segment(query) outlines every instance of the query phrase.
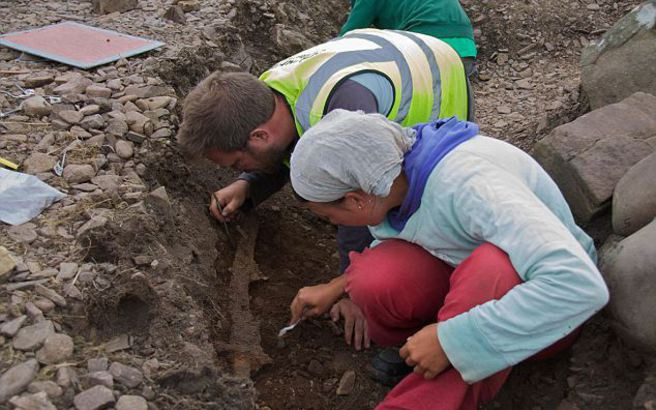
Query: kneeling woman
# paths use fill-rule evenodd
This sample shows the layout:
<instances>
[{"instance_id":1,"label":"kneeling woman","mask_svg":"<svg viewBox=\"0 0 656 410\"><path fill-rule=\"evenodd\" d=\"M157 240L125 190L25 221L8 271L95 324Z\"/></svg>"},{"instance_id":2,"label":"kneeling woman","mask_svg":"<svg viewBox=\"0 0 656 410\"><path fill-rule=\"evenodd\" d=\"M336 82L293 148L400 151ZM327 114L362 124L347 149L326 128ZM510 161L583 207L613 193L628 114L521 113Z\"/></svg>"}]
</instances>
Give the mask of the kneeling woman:
<instances>
[{"instance_id":1,"label":"kneeling woman","mask_svg":"<svg viewBox=\"0 0 656 410\"><path fill-rule=\"evenodd\" d=\"M477 125L452 118L405 129L379 115L338 110L331 113L302 136L291 157L291 181L295 192L307 202L310 210L336 224L368 226L375 239L370 249L349 255L351 263L345 274L325 284L300 289L291 306L293 321L330 310L339 315L338 299L346 293L364 316L366 328L356 342L371 340L382 346L404 344L399 353L415 371L400 382L377 408L384 409L472 409L496 395L513 365L532 356L552 352L571 343L571 333L608 302L608 291L595 264L596 254L592 240L575 223L566 202L554 182L529 155L507 143L480 135Z\"/></svg>"}]
</instances>

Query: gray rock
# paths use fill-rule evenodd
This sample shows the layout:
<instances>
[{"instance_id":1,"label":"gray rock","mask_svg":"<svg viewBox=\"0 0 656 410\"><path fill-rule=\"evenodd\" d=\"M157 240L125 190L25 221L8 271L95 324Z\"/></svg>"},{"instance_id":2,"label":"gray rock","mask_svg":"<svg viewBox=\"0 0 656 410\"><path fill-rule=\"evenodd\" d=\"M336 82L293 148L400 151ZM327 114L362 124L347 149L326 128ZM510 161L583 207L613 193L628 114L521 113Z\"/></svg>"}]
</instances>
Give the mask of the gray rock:
<instances>
[{"instance_id":1,"label":"gray rock","mask_svg":"<svg viewBox=\"0 0 656 410\"><path fill-rule=\"evenodd\" d=\"M127 366L117 362L111 364L109 371L115 379L127 387L132 388L136 387L143 382L143 374L137 369L133 367Z\"/></svg>"},{"instance_id":2,"label":"gray rock","mask_svg":"<svg viewBox=\"0 0 656 410\"><path fill-rule=\"evenodd\" d=\"M116 410L148 410L148 404L146 400L140 396L128 395L124 395L119 398L116 404Z\"/></svg>"},{"instance_id":3,"label":"gray rock","mask_svg":"<svg viewBox=\"0 0 656 410\"><path fill-rule=\"evenodd\" d=\"M577 218L586 222L608 207L614 188L622 176L636 163L653 152L646 140L656 134L656 96L644 93L636 93L621 102L598 109L582 116L572 122L557 127L546 137L537 143L534 149L534 156L557 183Z\"/></svg>"},{"instance_id":4,"label":"gray rock","mask_svg":"<svg viewBox=\"0 0 656 410\"><path fill-rule=\"evenodd\" d=\"M23 169L26 173L33 174L37 174L51 171L57 162L57 158L53 156L38 152L33 152L23 163Z\"/></svg>"},{"instance_id":5,"label":"gray rock","mask_svg":"<svg viewBox=\"0 0 656 410\"><path fill-rule=\"evenodd\" d=\"M100 106L96 104L91 104L81 108L79 111L81 113L85 116L96 114L100 112Z\"/></svg>"},{"instance_id":6,"label":"gray rock","mask_svg":"<svg viewBox=\"0 0 656 410\"><path fill-rule=\"evenodd\" d=\"M103 357L99 358L93 358L88 360L87 363L87 368L90 373L94 372L105 371L108 369L109 363L107 358L106 357Z\"/></svg>"},{"instance_id":7,"label":"gray rock","mask_svg":"<svg viewBox=\"0 0 656 410\"><path fill-rule=\"evenodd\" d=\"M81 127L77 126L73 126L69 131L74 137L84 140L88 139L92 137L92 135Z\"/></svg>"},{"instance_id":8,"label":"gray rock","mask_svg":"<svg viewBox=\"0 0 656 410\"><path fill-rule=\"evenodd\" d=\"M123 137L129 130L128 125L124 120L118 118L114 118L109 120L105 129L105 133L119 137Z\"/></svg>"},{"instance_id":9,"label":"gray rock","mask_svg":"<svg viewBox=\"0 0 656 410\"><path fill-rule=\"evenodd\" d=\"M56 383L63 388L67 388L74 385L78 385L78 378L76 373L74 369L70 367L60 367L57 371L56 379Z\"/></svg>"},{"instance_id":10,"label":"gray rock","mask_svg":"<svg viewBox=\"0 0 656 410\"><path fill-rule=\"evenodd\" d=\"M77 263L69 262L62 262L59 267L59 273L57 277L58 281L68 280L73 278L77 272L78 268L79 267Z\"/></svg>"},{"instance_id":11,"label":"gray rock","mask_svg":"<svg viewBox=\"0 0 656 410\"><path fill-rule=\"evenodd\" d=\"M34 359L30 359L25 362L12 367L0 376L0 403L3 403L13 396L23 391L35 377L39 369L39 363Z\"/></svg>"},{"instance_id":12,"label":"gray rock","mask_svg":"<svg viewBox=\"0 0 656 410\"><path fill-rule=\"evenodd\" d=\"M98 130L102 129L105 125L105 121L103 117L99 114L96 114L85 117L80 123L81 127L87 130L94 129L98 129Z\"/></svg>"},{"instance_id":13,"label":"gray rock","mask_svg":"<svg viewBox=\"0 0 656 410\"><path fill-rule=\"evenodd\" d=\"M54 80L54 76L50 74L33 74L23 80L25 87L32 88L42 87L43 86L52 83Z\"/></svg>"},{"instance_id":14,"label":"gray rock","mask_svg":"<svg viewBox=\"0 0 656 410\"><path fill-rule=\"evenodd\" d=\"M600 269L608 285L611 295L609 307L615 327L622 336L644 348L656 351L656 305L644 301L656 300L656 253L653 245L656 241L656 219L649 224L630 236L616 243L605 244L601 252L601 260Z\"/></svg>"},{"instance_id":15,"label":"gray rock","mask_svg":"<svg viewBox=\"0 0 656 410\"><path fill-rule=\"evenodd\" d=\"M55 334L54 326L52 322L48 320L44 320L33 325L21 328L11 342L15 350L28 351L38 349L50 335Z\"/></svg>"},{"instance_id":16,"label":"gray rock","mask_svg":"<svg viewBox=\"0 0 656 410\"><path fill-rule=\"evenodd\" d=\"M64 308L67 304L64 298L55 291L51 289L41 285L35 285L34 289L36 293L50 300L56 304L56 305Z\"/></svg>"},{"instance_id":17,"label":"gray rock","mask_svg":"<svg viewBox=\"0 0 656 410\"><path fill-rule=\"evenodd\" d=\"M120 158L124 159L128 159L132 157L134 153L133 143L128 141L122 140L116 141L115 147L116 153Z\"/></svg>"},{"instance_id":18,"label":"gray rock","mask_svg":"<svg viewBox=\"0 0 656 410\"><path fill-rule=\"evenodd\" d=\"M26 302L24 307L27 314L33 322L37 322L42 320L43 318L43 312L30 301Z\"/></svg>"},{"instance_id":19,"label":"gray rock","mask_svg":"<svg viewBox=\"0 0 656 410\"><path fill-rule=\"evenodd\" d=\"M114 385L114 380L112 375L108 371L104 370L105 371L99 371L91 372L86 375L87 385L91 386L101 385L113 389Z\"/></svg>"},{"instance_id":20,"label":"gray rock","mask_svg":"<svg viewBox=\"0 0 656 410\"><path fill-rule=\"evenodd\" d=\"M581 62L582 67L581 78L582 89L588 96L592 109L620 101L635 92L642 91L656 95L656 82L652 80L656 77L656 31L653 27L656 23L656 1L646 1L622 18L597 41L592 43L583 50Z\"/></svg>"},{"instance_id":21,"label":"gray rock","mask_svg":"<svg viewBox=\"0 0 656 410\"><path fill-rule=\"evenodd\" d=\"M22 315L8 322L4 323L0 327L0 334L9 337L14 337L19 330L23 325L27 319L27 315Z\"/></svg>"},{"instance_id":22,"label":"gray rock","mask_svg":"<svg viewBox=\"0 0 656 410\"><path fill-rule=\"evenodd\" d=\"M150 138L155 139L167 138L171 137L172 133L172 131L168 128L162 128L151 134Z\"/></svg>"},{"instance_id":23,"label":"gray rock","mask_svg":"<svg viewBox=\"0 0 656 410\"><path fill-rule=\"evenodd\" d=\"M13 256L4 246L0 246L0 282L3 282L5 277L8 277L11 272L13 271L17 264L17 263Z\"/></svg>"},{"instance_id":24,"label":"gray rock","mask_svg":"<svg viewBox=\"0 0 656 410\"><path fill-rule=\"evenodd\" d=\"M77 235L79 236L84 234L85 232L96 229L101 228L107 224L108 219L102 216L95 216L81 226L78 230Z\"/></svg>"},{"instance_id":25,"label":"gray rock","mask_svg":"<svg viewBox=\"0 0 656 410\"><path fill-rule=\"evenodd\" d=\"M96 97L107 98L111 97L112 93L112 90L110 89L96 84L92 84L86 88L86 94L91 97Z\"/></svg>"},{"instance_id":26,"label":"gray rock","mask_svg":"<svg viewBox=\"0 0 656 410\"><path fill-rule=\"evenodd\" d=\"M126 112L126 121L131 131L148 136L152 134L154 128L152 122L149 118L138 112L134 111Z\"/></svg>"},{"instance_id":27,"label":"gray rock","mask_svg":"<svg viewBox=\"0 0 656 410\"><path fill-rule=\"evenodd\" d=\"M632 167L619 181L613 194L612 213L612 223L614 232L620 235L627 236L637 231L653 220L656 216L656 170L656 152L645 158Z\"/></svg>"},{"instance_id":28,"label":"gray rock","mask_svg":"<svg viewBox=\"0 0 656 410\"><path fill-rule=\"evenodd\" d=\"M115 12L124 12L129 11L138 7L138 0L92 0L93 9L95 13L102 14L107 14Z\"/></svg>"},{"instance_id":29,"label":"gray rock","mask_svg":"<svg viewBox=\"0 0 656 410\"><path fill-rule=\"evenodd\" d=\"M314 44L299 31L293 30L281 24L276 24L273 30L273 39L278 48L282 50L284 55L292 55L304 50L311 48Z\"/></svg>"},{"instance_id":30,"label":"gray rock","mask_svg":"<svg viewBox=\"0 0 656 410\"><path fill-rule=\"evenodd\" d=\"M121 182L121 177L117 175L100 175L92 178L91 182L100 187L102 190L111 192L117 190L119 185Z\"/></svg>"},{"instance_id":31,"label":"gray rock","mask_svg":"<svg viewBox=\"0 0 656 410\"><path fill-rule=\"evenodd\" d=\"M55 406L49 400L46 392L40 392L33 394L19 397L15 397L10 400L11 404L17 407L17 409L24 410L57 410Z\"/></svg>"},{"instance_id":32,"label":"gray rock","mask_svg":"<svg viewBox=\"0 0 656 410\"><path fill-rule=\"evenodd\" d=\"M125 136L126 139L133 142L140 144L144 142L146 138L144 135L131 131L129 131ZM152 137L156 134L154 133L150 136Z\"/></svg>"},{"instance_id":33,"label":"gray rock","mask_svg":"<svg viewBox=\"0 0 656 410\"><path fill-rule=\"evenodd\" d=\"M7 231L8 236L13 240L20 243L24 243L28 244L32 242L37 239L36 225L29 223L25 223L20 225L11 226Z\"/></svg>"},{"instance_id":34,"label":"gray rock","mask_svg":"<svg viewBox=\"0 0 656 410\"><path fill-rule=\"evenodd\" d=\"M83 77L79 77L60 85L53 90L53 93L56 95L81 94L85 92L87 86L92 84L91 80Z\"/></svg>"},{"instance_id":35,"label":"gray rock","mask_svg":"<svg viewBox=\"0 0 656 410\"><path fill-rule=\"evenodd\" d=\"M186 18L183 9L178 5L172 5L165 13L163 16L165 18L179 24L186 24Z\"/></svg>"},{"instance_id":36,"label":"gray rock","mask_svg":"<svg viewBox=\"0 0 656 410\"><path fill-rule=\"evenodd\" d=\"M104 386L97 385L76 395L73 400L76 410L97 410L106 408L114 404L115 400L111 390Z\"/></svg>"},{"instance_id":37,"label":"gray rock","mask_svg":"<svg viewBox=\"0 0 656 410\"><path fill-rule=\"evenodd\" d=\"M81 120L85 117L84 116L81 112L72 110L63 110L58 113L59 117L66 122L70 124L79 124Z\"/></svg>"},{"instance_id":38,"label":"gray rock","mask_svg":"<svg viewBox=\"0 0 656 410\"><path fill-rule=\"evenodd\" d=\"M65 360L72 355L74 346L73 339L69 336L65 334L53 334L48 336L44 342L43 346L37 353L36 357L39 362L45 364L55 364Z\"/></svg>"},{"instance_id":39,"label":"gray rock","mask_svg":"<svg viewBox=\"0 0 656 410\"><path fill-rule=\"evenodd\" d=\"M168 86L146 85L134 85L126 87L124 91L126 95L133 95L139 98L152 98L150 97L169 95L171 96L176 95L175 91L172 87Z\"/></svg>"},{"instance_id":40,"label":"gray rock","mask_svg":"<svg viewBox=\"0 0 656 410\"><path fill-rule=\"evenodd\" d=\"M67 165L64 169L63 176L66 181L70 183L79 183L86 182L90 180L95 176L95 171L92 165L86 164L78 165L73 164Z\"/></svg>"},{"instance_id":41,"label":"gray rock","mask_svg":"<svg viewBox=\"0 0 656 410\"><path fill-rule=\"evenodd\" d=\"M35 95L24 100L21 107L23 112L29 116L38 117L46 116L50 114L52 110L51 106L43 97Z\"/></svg>"},{"instance_id":42,"label":"gray rock","mask_svg":"<svg viewBox=\"0 0 656 410\"><path fill-rule=\"evenodd\" d=\"M347 395L351 394L355 386L356 375L353 370L347 370L343 375L340 380L336 393L340 396Z\"/></svg>"},{"instance_id":43,"label":"gray rock","mask_svg":"<svg viewBox=\"0 0 656 410\"><path fill-rule=\"evenodd\" d=\"M34 301L34 303L39 309L45 313L47 313L53 310L55 306L54 302L46 298L39 298Z\"/></svg>"},{"instance_id":44,"label":"gray rock","mask_svg":"<svg viewBox=\"0 0 656 410\"><path fill-rule=\"evenodd\" d=\"M34 381L28 385L27 390L32 393L45 392L48 397L55 398L60 397L63 393L63 389L53 381Z\"/></svg>"}]
</instances>

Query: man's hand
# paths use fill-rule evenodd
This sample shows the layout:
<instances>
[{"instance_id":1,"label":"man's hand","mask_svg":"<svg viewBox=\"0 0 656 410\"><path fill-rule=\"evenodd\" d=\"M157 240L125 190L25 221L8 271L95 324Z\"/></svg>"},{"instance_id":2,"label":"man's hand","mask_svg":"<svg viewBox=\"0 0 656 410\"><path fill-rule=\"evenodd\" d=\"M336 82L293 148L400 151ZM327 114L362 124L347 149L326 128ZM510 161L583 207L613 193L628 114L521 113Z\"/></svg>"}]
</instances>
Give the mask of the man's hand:
<instances>
[{"instance_id":1,"label":"man's hand","mask_svg":"<svg viewBox=\"0 0 656 410\"><path fill-rule=\"evenodd\" d=\"M243 204L247 198L249 187L249 182L242 180L238 180L222 189L217 191L212 195L209 209L212 215L221 222L225 221L229 221L234 219L238 210ZM216 197L220 202L223 211L223 215L219 211L214 197Z\"/></svg>"},{"instance_id":2,"label":"man's hand","mask_svg":"<svg viewBox=\"0 0 656 410\"><path fill-rule=\"evenodd\" d=\"M302 288L298 291L290 306L291 314L290 324L295 323L304 318L319 315L326 312L343 293L346 281L344 274L328 283Z\"/></svg>"},{"instance_id":3,"label":"man's hand","mask_svg":"<svg viewBox=\"0 0 656 410\"><path fill-rule=\"evenodd\" d=\"M440 344L438 336L438 324L432 324L423 328L408 339L399 352L401 356L409 366L414 366L414 371L422 375L427 379L431 379L435 377L448 367L450 363Z\"/></svg>"},{"instance_id":4,"label":"man's hand","mask_svg":"<svg viewBox=\"0 0 656 410\"><path fill-rule=\"evenodd\" d=\"M353 340L354 348L359 351L362 347L366 348L370 348L370 341L367 324L366 320L363 313L359 307L349 299L343 299L333 305L330 311L330 316L335 323L342 317L344 318L344 325L345 341L349 346Z\"/></svg>"}]
</instances>

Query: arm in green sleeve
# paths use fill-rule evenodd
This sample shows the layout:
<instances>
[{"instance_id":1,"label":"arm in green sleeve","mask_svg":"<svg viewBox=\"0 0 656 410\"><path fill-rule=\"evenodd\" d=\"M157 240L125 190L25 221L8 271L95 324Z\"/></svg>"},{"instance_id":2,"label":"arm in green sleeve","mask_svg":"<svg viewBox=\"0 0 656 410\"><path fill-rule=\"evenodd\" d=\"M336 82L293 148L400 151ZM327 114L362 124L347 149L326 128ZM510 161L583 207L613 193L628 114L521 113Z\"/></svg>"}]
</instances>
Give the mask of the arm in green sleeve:
<instances>
[{"instance_id":1,"label":"arm in green sleeve","mask_svg":"<svg viewBox=\"0 0 656 410\"><path fill-rule=\"evenodd\" d=\"M360 28L367 28L371 26L377 14L376 0L355 0L348 18L347 20L340 30L339 36L342 36L349 31Z\"/></svg>"}]
</instances>

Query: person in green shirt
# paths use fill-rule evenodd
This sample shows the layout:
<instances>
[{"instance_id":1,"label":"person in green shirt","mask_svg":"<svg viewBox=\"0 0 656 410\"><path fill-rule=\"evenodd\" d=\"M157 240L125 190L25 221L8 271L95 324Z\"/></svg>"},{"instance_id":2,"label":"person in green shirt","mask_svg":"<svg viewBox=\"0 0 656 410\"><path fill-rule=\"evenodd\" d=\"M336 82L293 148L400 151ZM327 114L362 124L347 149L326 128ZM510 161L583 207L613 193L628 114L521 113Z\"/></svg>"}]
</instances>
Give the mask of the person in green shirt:
<instances>
[{"instance_id":1,"label":"person in green shirt","mask_svg":"<svg viewBox=\"0 0 656 410\"><path fill-rule=\"evenodd\" d=\"M351 13L340 31L340 36L354 29L373 27L383 29L401 30L420 33L435 37L449 44L458 54L462 58L468 78L476 72L475 60L477 53L471 22L458 0L351 0Z\"/></svg>"}]
</instances>

